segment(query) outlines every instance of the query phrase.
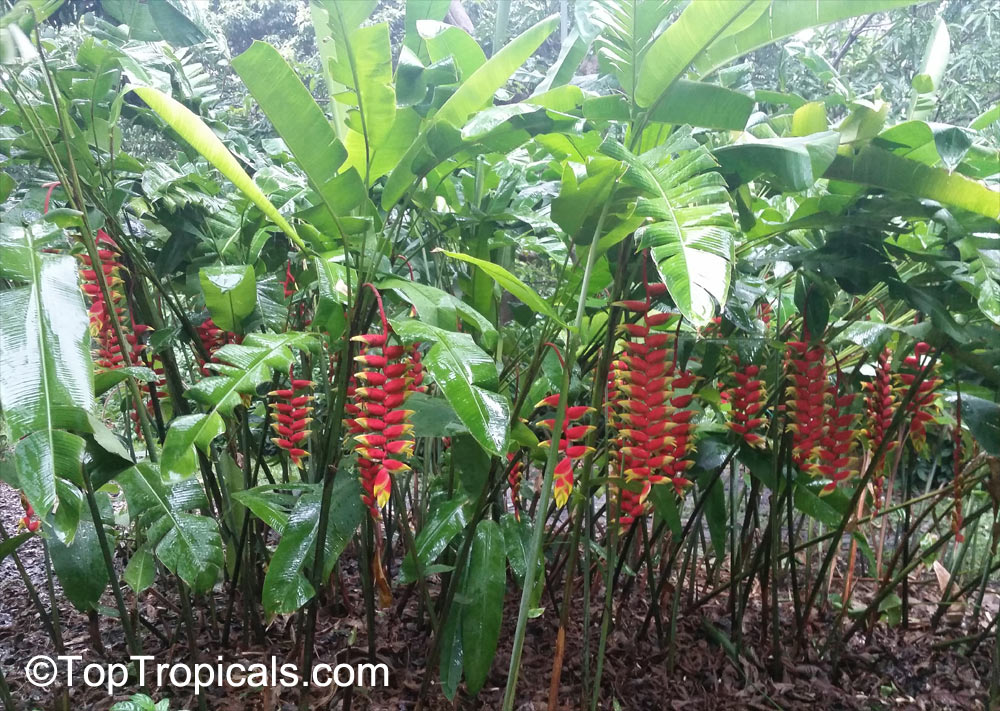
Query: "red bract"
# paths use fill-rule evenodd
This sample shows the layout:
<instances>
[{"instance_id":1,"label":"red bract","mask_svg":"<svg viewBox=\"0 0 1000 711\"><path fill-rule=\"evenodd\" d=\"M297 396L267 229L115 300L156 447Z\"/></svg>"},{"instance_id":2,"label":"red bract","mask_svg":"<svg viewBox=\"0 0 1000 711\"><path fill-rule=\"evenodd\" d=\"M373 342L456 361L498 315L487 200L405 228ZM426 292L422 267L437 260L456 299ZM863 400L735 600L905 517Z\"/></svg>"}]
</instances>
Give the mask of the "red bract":
<instances>
[{"instance_id":1,"label":"red bract","mask_svg":"<svg viewBox=\"0 0 1000 711\"><path fill-rule=\"evenodd\" d=\"M760 377L760 367L756 365L747 365L740 368L738 356L732 356L736 369L732 375L736 385L726 392L731 406L731 420L726 423L727 427L738 435L750 446L763 447L767 441L760 431L765 422L763 410L766 398L764 382Z\"/></svg>"},{"instance_id":2,"label":"red bract","mask_svg":"<svg viewBox=\"0 0 1000 711\"><path fill-rule=\"evenodd\" d=\"M232 343L239 343L240 339L236 334L223 330L214 323L210 317L197 327L198 334L205 352L209 355L209 360L198 359L202 374L207 376L213 374L211 369L207 367L207 363L214 363L219 362L214 354L223 346Z\"/></svg>"},{"instance_id":3,"label":"red bract","mask_svg":"<svg viewBox=\"0 0 1000 711\"><path fill-rule=\"evenodd\" d=\"M25 516L20 519L17 526L26 530L32 533L38 530L40 526L40 522L35 516L33 508L22 495L21 499L22 505L25 511Z\"/></svg>"},{"instance_id":4,"label":"red bract","mask_svg":"<svg viewBox=\"0 0 1000 711\"><path fill-rule=\"evenodd\" d=\"M574 463L595 450L582 444L582 440L596 428L592 426L575 424L594 409L586 406L571 406L566 408L566 414L563 422L561 436L557 446L561 455L554 469L554 497L556 506L560 508L566 504L574 484ZM545 398L537 404L535 408L544 407L559 408L560 394L554 394ZM551 431L555 430L555 419L539 420L538 425ZM541 447L552 447L552 439L540 442Z\"/></svg>"},{"instance_id":5,"label":"red bract","mask_svg":"<svg viewBox=\"0 0 1000 711\"><path fill-rule=\"evenodd\" d=\"M627 526L642 513L652 485L670 481L679 495L692 483L684 475L693 465L695 426L692 421L697 411L693 410L695 373L676 366L677 353L675 335L653 330L673 319L673 314L650 312L651 297L636 305L623 302L617 304L642 315L642 323L624 324L621 328L627 335L622 356L614 365L616 396L613 400L614 417L610 421L618 431L619 460L626 481L641 483L638 493L625 488L622 492L622 525Z\"/></svg>"},{"instance_id":6,"label":"red bract","mask_svg":"<svg viewBox=\"0 0 1000 711\"><path fill-rule=\"evenodd\" d=\"M838 396L835 385L830 385L829 390L829 397L832 404L827 423L819 443L817 463L812 466L811 473L831 479L821 490L820 495L828 494L834 491L838 484L848 479L857 470L857 461L853 451L857 435L856 425L857 415L850 412L855 396L852 392Z\"/></svg>"},{"instance_id":7,"label":"red bract","mask_svg":"<svg viewBox=\"0 0 1000 711\"><path fill-rule=\"evenodd\" d=\"M352 339L362 344L361 353L354 359L364 367L354 377L348 388L349 397L355 404L346 410L349 417L345 422L349 432L354 436L362 489L362 498L374 520L378 518L380 508L386 505L391 493L391 474L410 470L404 459L411 456L414 443L410 434L412 427L408 421L413 412L402 408L403 404L412 391L407 349L400 345L389 345L388 341L391 334L378 291L371 286L376 295L383 326L383 332L356 336Z\"/></svg>"},{"instance_id":8,"label":"red bract","mask_svg":"<svg viewBox=\"0 0 1000 711\"><path fill-rule=\"evenodd\" d=\"M128 334L128 329L124 317L126 309L121 303L125 297L120 288L122 282L120 274L122 268L118 258L117 246L108 234L102 230L98 230L96 241L99 262L96 266L88 254L79 255L83 265L80 271L82 285L82 289L91 302L89 310L91 334L98 344L95 361L97 366L104 369L117 369L126 365L115 335L113 319L118 319L123 333ZM107 304L98 282L98 268L103 275L111 295L112 305Z\"/></svg>"},{"instance_id":9,"label":"red bract","mask_svg":"<svg viewBox=\"0 0 1000 711\"><path fill-rule=\"evenodd\" d=\"M801 470L809 470L817 458L819 445L824 432L828 386L827 367L825 361L826 352L823 344L813 344L803 341L787 342L786 371L791 382L787 389L786 410L789 422L788 427L792 432L792 456L795 463Z\"/></svg>"},{"instance_id":10,"label":"red bract","mask_svg":"<svg viewBox=\"0 0 1000 711\"><path fill-rule=\"evenodd\" d=\"M268 394L277 400L271 403L275 420L271 425L277 436L270 440L278 447L286 451L294 465L300 468L304 466L302 459L308 455L306 444L311 431L307 428L312 419L309 415L313 409L309 404L314 398L310 391L315 383L309 380L295 378L291 368L289 368L289 388L274 390Z\"/></svg>"},{"instance_id":11,"label":"red bract","mask_svg":"<svg viewBox=\"0 0 1000 711\"><path fill-rule=\"evenodd\" d=\"M929 365L928 354L931 349L927 343L919 342L915 345L913 354L905 358L897 376L900 400L905 397L919 375L926 375L917 387L917 391L906 406L906 411L910 418L910 438L918 452L924 448L927 436L926 425L935 418L935 408L936 390L942 381L932 373L926 372Z\"/></svg>"},{"instance_id":12,"label":"red bract","mask_svg":"<svg viewBox=\"0 0 1000 711\"><path fill-rule=\"evenodd\" d=\"M520 521L520 506L519 491L523 476L524 464L522 460L515 460L517 454L513 453L507 453L507 459L509 463L508 481L515 520Z\"/></svg>"},{"instance_id":13,"label":"red bract","mask_svg":"<svg viewBox=\"0 0 1000 711\"><path fill-rule=\"evenodd\" d=\"M864 383L862 387L868 393L865 398L865 408L867 427L865 432L869 440L871 452L877 450L884 442L896 409L896 400L891 381L891 371L889 363L890 352L886 347L879 355L875 369L875 378L870 382ZM874 469L874 508L876 512L881 504L884 480L884 465L885 455L895 447L896 441L887 443Z\"/></svg>"}]
</instances>

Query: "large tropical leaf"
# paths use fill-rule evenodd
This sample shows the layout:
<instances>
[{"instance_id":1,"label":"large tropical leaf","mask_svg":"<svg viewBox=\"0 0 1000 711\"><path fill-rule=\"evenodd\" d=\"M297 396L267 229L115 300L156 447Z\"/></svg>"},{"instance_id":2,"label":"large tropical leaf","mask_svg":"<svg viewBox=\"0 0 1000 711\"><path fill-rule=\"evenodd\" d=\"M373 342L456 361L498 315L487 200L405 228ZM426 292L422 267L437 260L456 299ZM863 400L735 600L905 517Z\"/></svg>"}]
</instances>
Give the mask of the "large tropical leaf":
<instances>
[{"instance_id":1,"label":"large tropical leaf","mask_svg":"<svg viewBox=\"0 0 1000 711\"><path fill-rule=\"evenodd\" d=\"M639 0L602 0L596 4L595 20L603 26L602 32L595 42L599 60L617 79L630 103L634 103L641 62L652 42L659 26L679 4L676 0L666 2Z\"/></svg>"},{"instance_id":2,"label":"large tropical leaf","mask_svg":"<svg viewBox=\"0 0 1000 711\"><path fill-rule=\"evenodd\" d=\"M704 0L688 4L677 20L658 36L644 54L639 69L635 92L635 101L641 108L655 107L666 93L683 75L694 60L715 40L755 4L758 0Z\"/></svg>"},{"instance_id":3,"label":"large tropical leaf","mask_svg":"<svg viewBox=\"0 0 1000 711\"><path fill-rule=\"evenodd\" d=\"M289 614L295 612L316 593L304 572L313 564L321 501L319 491L309 491L298 500L289 514L263 583L263 605L268 614ZM328 577L340 555L353 535L365 512L361 500L361 488L357 478L345 470L335 479L324 553L324 578Z\"/></svg>"},{"instance_id":4,"label":"large tropical leaf","mask_svg":"<svg viewBox=\"0 0 1000 711\"><path fill-rule=\"evenodd\" d=\"M636 214L650 220L636 232L640 249L649 248L663 280L678 309L689 319L699 325L708 322L717 308L725 304L728 294L736 228L725 182L708 150L694 140L689 129L679 129L663 144L640 156L634 156L618 143L606 140L601 151L629 165L622 182L642 192L636 207Z\"/></svg>"},{"instance_id":5,"label":"large tropical leaf","mask_svg":"<svg viewBox=\"0 0 1000 711\"><path fill-rule=\"evenodd\" d=\"M219 265L200 269L199 276L206 304L216 325L223 330L241 332L241 322L254 311L257 301L256 281L253 267L249 265Z\"/></svg>"},{"instance_id":6,"label":"large tropical leaf","mask_svg":"<svg viewBox=\"0 0 1000 711\"><path fill-rule=\"evenodd\" d=\"M85 611L96 610L108 582L107 571L94 524L90 519L80 522L72 542L67 544L56 538L49 539L48 545L54 571L67 598L78 610Z\"/></svg>"},{"instance_id":7,"label":"large tropical leaf","mask_svg":"<svg viewBox=\"0 0 1000 711\"><path fill-rule=\"evenodd\" d=\"M898 156L875 146L869 145L854 156L838 155L827 170L824 177L867 185L931 200L962 209L1000 221L1000 192L963 176Z\"/></svg>"},{"instance_id":8,"label":"large tropical leaf","mask_svg":"<svg viewBox=\"0 0 1000 711\"><path fill-rule=\"evenodd\" d=\"M721 147L712 152L724 174L737 177L739 183L751 181L763 174L768 175L778 189L793 191L805 190L813 186L823 175L834 159L839 145L839 134L834 131L826 131L803 137L786 137L756 140L751 137L745 142ZM735 187L737 181L731 181L731 187Z\"/></svg>"},{"instance_id":9,"label":"large tropical leaf","mask_svg":"<svg viewBox=\"0 0 1000 711\"><path fill-rule=\"evenodd\" d=\"M472 113L478 110L491 101L497 91L509 78L537 49L558 24L558 17L554 16L541 21L528 29L497 52L461 84L439 109L430 125L424 128L391 173L382 194L382 205L387 208L396 203L416 180L417 174L413 165L416 158L426 151L429 137L438 125L445 124L456 128L463 125Z\"/></svg>"},{"instance_id":10,"label":"large tropical leaf","mask_svg":"<svg viewBox=\"0 0 1000 711\"><path fill-rule=\"evenodd\" d=\"M280 54L270 44L255 41L250 48L233 60L233 66L290 151L324 204L333 216L345 213L337 183L337 172L347 157L347 152L327 118L306 87Z\"/></svg>"},{"instance_id":11,"label":"large tropical leaf","mask_svg":"<svg viewBox=\"0 0 1000 711\"><path fill-rule=\"evenodd\" d=\"M0 292L0 407L15 443L15 464L20 484L39 517L44 520L55 505L57 477L67 477L77 485L82 484L80 473L84 447L84 440L64 429L88 429L87 415L95 408L87 313L78 285L77 264L72 258L35 252L32 228L16 233L24 240L4 238L0 242L0 262L11 265L3 269L4 277L28 284ZM72 531L66 531L67 538L72 539Z\"/></svg>"},{"instance_id":12,"label":"large tropical leaf","mask_svg":"<svg viewBox=\"0 0 1000 711\"><path fill-rule=\"evenodd\" d=\"M503 604L506 580L505 547L500 527L494 520L483 520L477 526L469 560L468 574L464 591L467 604L464 609L461 626L462 634L463 664L469 694L476 695L485 683L495 655L503 614Z\"/></svg>"},{"instance_id":13,"label":"large tropical leaf","mask_svg":"<svg viewBox=\"0 0 1000 711\"><path fill-rule=\"evenodd\" d=\"M237 187L245 195L301 249L307 249L293 227L269 200L213 131L195 114L182 104L171 97L151 87L136 87L131 89L176 132Z\"/></svg>"},{"instance_id":14,"label":"large tropical leaf","mask_svg":"<svg viewBox=\"0 0 1000 711\"><path fill-rule=\"evenodd\" d=\"M348 165L354 167L362 174L370 177L370 167L379 148L392 132L396 111L396 100L392 77L392 60L388 24L382 23L361 27L375 3L363 2L348 3L322 0L319 3L325 11L327 26L324 30L332 41L334 50L324 63L333 86L344 87L332 97L349 108L344 119L346 131L343 138L348 154Z\"/></svg>"},{"instance_id":15,"label":"large tropical leaf","mask_svg":"<svg viewBox=\"0 0 1000 711\"><path fill-rule=\"evenodd\" d=\"M535 312L548 317L566 328L566 325L559 317L553 308L532 289L502 266L464 254L442 250L437 250L449 257L472 264L489 276L499 285Z\"/></svg>"},{"instance_id":16,"label":"large tropical leaf","mask_svg":"<svg viewBox=\"0 0 1000 711\"><path fill-rule=\"evenodd\" d=\"M208 505L203 489L196 479L191 478L174 484L164 482L156 465L148 462L142 462L117 476L117 480L125 495L131 518L141 521L152 550L163 565L197 593L211 590L221 573L224 562L222 543L217 522L212 518L192 513L196 509L206 509Z\"/></svg>"},{"instance_id":17,"label":"large tropical leaf","mask_svg":"<svg viewBox=\"0 0 1000 711\"><path fill-rule=\"evenodd\" d=\"M496 363L473 340L468 334L451 332L414 320L393 321L393 329L404 342L433 342L434 344L423 359L428 375L434 380L470 433L488 453L499 456L506 453L510 415L510 406L506 397L498 392L499 386Z\"/></svg>"},{"instance_id":18,"label":"large tropical leaf","mask_svg":"<svg viewBox=\"0 0 1000 711\"><path fill-rule=\"evenodd\" d=\"M255 394L257 386L271 379L273 371L286 371L293 359L291 347L310 349L314 343L312 335L295 332L287 332L283 334L259 333L250 334L241 344L228 344L214 354L220 363L216 366L223 374L202 379L188 390L188 395L209 408L208 413L188 415L175 419L168 429L162 454L161 466L165 477L171 480L179 480L192 475L197 469L196 447L208 455L210 442L224 430L223 415L231 415L233 408L242 403L242 396Z\"/></svg>"},{"instance_id":19,"label":"large tropical leaf","mask_svg":"<svg viewBox=\"0 0 1000 711\"><path fill-rule=\"evenodd\" d=\"M747 10L744 19L754 19L746 24L739 22L716 39L694 59L692 66L698 76L703 77L751 51L806 29L864 14L869 14L920 3L928 0L872 0L865 2L854 0L823 0L816 2L797 0L757 0L754 6ZM715 0L705 3L692 3L698 5L720 6L727 4L725 0Z\"/></svg>"}]
</instances>

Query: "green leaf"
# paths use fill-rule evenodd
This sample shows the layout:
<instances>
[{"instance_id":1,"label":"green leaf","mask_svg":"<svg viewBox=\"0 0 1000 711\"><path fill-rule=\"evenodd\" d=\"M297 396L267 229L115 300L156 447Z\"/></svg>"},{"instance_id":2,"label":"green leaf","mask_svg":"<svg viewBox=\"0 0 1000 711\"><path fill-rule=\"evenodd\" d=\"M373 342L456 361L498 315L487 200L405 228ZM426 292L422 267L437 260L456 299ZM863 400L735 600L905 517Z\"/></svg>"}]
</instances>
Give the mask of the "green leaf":
<instances>
[{"instance_id":1,"label":"green leaf","mask_svg":"<svg viewBox=\"0 0 1000 711\"><path fill-rule=\"evenodd\" d=\"M11 176L4 172L0 172L0 203L5 202L16 187L16 183Z\"/></svg>"},{"instance_id":2,"label":"green leaf","mask_svg":"<svg viewBox=\"0 0 1000 711\"><path fill-rule=\"evenodd\" d=\"M826 178L868 185L921 198L927 198L997 220L1000 219L1000 193L966 177L900 157L874 146L868 146L852 157L838 155L825 173Z\"/></svg>"},{"instance_id":3,"label":"green leaf","mask_svg":"<svg viewBox=\"0 0 1000 711\"><path fill-rule=\"evenodd\" d=\"M94 411L89 321L77 281L78 264L69 256L36 255L31 229L25 231L27 256L23 263L27 271L22 277L29 285L0 291L0 397L0 405L13 442L38 430L52 432L61 428L70 428L80 421L80 413Z\"/></svg>"},{"instance_id":4,"label":"green leaf","mask_svg":"<svg viewBox=\"0 0 1000 711\"><path fill-rule=\"evenodd\" d=\"M186 415L175 419L168 429L162 455L161 466L165 477L173 481L193 475L198 466L196 447L210 455L210 442L226 429L221 415L230 415L235 407L242 403L242 395L255 394L258 386L271 379L273 371L287 371L293 357L290 348L310 349L317 343L312 335L298 332L287 332L282 334L264 333L252 333L245 338L242 344L229 344L216 351L215 355L225 374L202 379L187 391L189 396L210 408L207 414Z\"/></svg>"},{"instance_id":5,"label":"green leaf","mask_svg":"<svg viewBox=\"0 0 1000 711\"><path fill-rule=\"evenodd\" d=\"M523 282L500 265L460 253L451 252L440 248L433 251L441 252L449 257L463 261L474 265L494 280L497 284L510 293L535 312L552 319L565 328L569 328L559 317L553 308L533 290Z\"/></svg>"},{"instance_id":6,"label":"green leaf","mask_svg":"<svg viewBox=\"0 0 1000 711\"><path fill-rule=\"evenodd\" d=\"M280 535L287 525L289 516L288 511L293 508L295 500L292 495L283 491L276 491L272 485L263 485L250 489L234 492L232 496L238 502L245 506L258 518Z\"/></svg>"},{"instance_id":7,"label":"green leaf","mask_svg":"<svg viewBox=\"0 0 1000 711\"><path fill-rule=\"evenodd\" d=\"M465 507L468 502L463 495L436 506L432 511L429 519L414 540L415 550L408 551L400 569L400 583L414 582L417 578L417 561L419 561L421 569L426 574L428 565L434 563L451 541L456 536L465 528L467 522Z\"/></svg>"},{"instance_id":8,"label":"green leaf","mask_svg":"<svg viewBox=\"0 0 1000 711\"><path fill-rule=\"evenodd\" d=\"M449 607L448 613L441 631L441 647L439 663L442 691L447 699L453 700L462 676L464 651L463 649L462 630L463 604L454 604ZM464 589L464 584L468 574L467 566L463 571L459 589Z\"/></svg>"},{"instance_id":9,"label":"green leaf","mask_svg":"<svg viewBox=\"0 0 1000 711\"><path fill-rule=\"evenodd\" d=\"M462 80L467 79L486 62L486 55L476 41L464 30L454 25L434 20L421 20L415 24L420 37L424 40L431 63L438 63L448 58L452 58Z\"/></svg>"},{"instance_id":10,"label":"green leaf","mask_svg":"<svg viewBox=\"0 0 1000 711\"><path fill-rule=\"evenodd\" d=\"M257 297L254 269L250 265L233 266L221 265L201 269L199 273L200 281L207 306L215 323L224 330L236 332L241 330L241 322L255 310Z\"/></svg>"},{"instance_id":11,"label":"green leaf","mask_svg":"<svg viewBox=\"0 0 1000 711\"><path fill-rule=\"evenodd\" d=\"M290 513L271 561L263 585L263 605L268 614L291 614L311 599L316 592L304 573L314 560L321 501L320 491L312 491L302 496ZM324 547L324 578L329 576L333 568L361 521L364 511L361 499L361 489L357 477L345 473L336 478L332 493L327 536Z\"/></svg>"},{"instance_id":12,"label":"green leaf","mask_svg":"<svg viewBox=\"0 0 1000 711\"><path fill-rule=\"evenodd\" d=\"M724 174L737 176L740 184L749 182L764 174L772 177L776 187L781 190L796 191L809 189L821 178L834 159L839 145L839 134L833 130L802 137L791 137L756 140L751 138L748 142L721 147L712 152Z\"/></svg>"},{"instance_id":13,"label":"green leaf","mask_svg":"<svg viewBox=\"0 0 1000 711\"><path fill-rule=\"evenodd\" d=\"M575 240L590 216L608 200L614 183L621 175L621 166L614 161L599 158L588 161L586 168L587 174L583 179L579 180L572 166L567 164L563 167L559 195L552 200L551 211L552 220L571 238Z\"/></svg>"},{"instance_id":14,"label":"green leaf","mask_svg":"<svg viewBox=\"0 0 1000 711\"><path fill-rule=\"evenodd\" d=\"M805 104L795 109L792 116L792 136L801 137L823 132L828 129L828 121L824 102L815 101Z\"/></svg>"},{"instance_id":15,"label":"green leaf","mask_svg":"<svg viewBox=\"0 0 1000 711\"><path fill-rule=\"evenodd\" d=\"M918 73L913 80L909 115L910 119L926 119L934 113L936 106L935 94L945 74L950 55L951 42L947 24L939 13L935 18Z\"/></svg>"},{"instance_id":16,"label":"green leaf","mask_svg":"<svg viewBox=\"0 0 1000 711\"><path fill-rule=\"evenodd\" d=\"M176 418L171 422L163 446L161 466L164 477L168 480L176 481L192 476L198 469L198 460L194 446L208 455L211 442L225 431L225 424L222 418L216 411L207 415L203 414L187 415Z\"/></svg>"},{"instance_id":17,"label":"green leaf","mask_svg":"<svg viewBox=\"0 0 1000 711\"><path fill-rule=\"evenodd\" d=\"M11 537L0 543L0 563L7 557L13 554L23 543L32 538L35 534L25 532Z\"/></svg>"},{"instance_id":18,"label":"green leaf","mask_svg":"<svg viewBox=\"0 0 1000 711\"><path fill-rule=\"evenodd\" d=\"M155 560L153 555L146 547L142 547L133 554L122 574L122 579L134 592L139 593L152 586L155 580Z\"/></svg>"},{"instance_id":19,"label":"green leaf","mask_svg":"<svg viewBox=\"0 0 1000 711\"><path fill-rule=\"evenodd\" d=\"M411 0L405 4L405 23L404 46L416 53L422 44L422 38L418 32L418 22L425 20L441 21L448 12L451 0Z\"/></svg>"},{"instance_id":20,"label":"green leaf","mask_svg":"<svg viewBox=\"0 0 1000 711\"><path fill-rule=\"evenodd\" d=\"M16 442L14 454L15 467L22 490L40 519L45 519L56 503L56 477L62 477L82 486L82 468L85 443L81 437L61 430L39 430Z\"/></svg>"},{"instance_id":21,"label":"green leaf","mask_svg":"<svg viewBox=\"0 0 1000 711\"><path fill-rule=\"evenodd\" d=\"M137 0L102 0L102 9L125 27L131 39L146 42L164 41L175 47L196 45L209 39L209 34L200 18L200 11L196 4L184 3L177 0L158 0L154 2L141 2Z\"/></svg>"},{"instance_id":22,"label":"green leaf","mask_svg":"<svg viewBox=\"0 0 1000 711\"><path fill-rule=\"evenodd\" d=\"M445 398L437 397L431 397L423 393L415 392L406 401L406 408L414 412L410 419L414 426L413 433L415 437L452 437L469 432Z\"/></svg>"},{"instance_id":23,"label":"green leaf","mask_svg":"<svg viewBox=\"0 0 1000 711\"><path fill-rule=\"evenodd\" d=\"M280 54L269 44L255 40L250 48L233 60L232 65L277 131L325 205L332 215L343 214L337 187L337 171L347 158L347 152L327 118L306 87Z\"/></svg>"},{"instance_id":24,"label":"green leaf","mask_svg":"<svg viewBox=\"0 0 1000 711\"><path fill-rule=\"evenodd\" d=\"M693 67L700 78L705 76L753 50L807 29L864 14L869 14L920 3L925 0L871 0L865 3L854 0L823 0L819 2L803 2L799 0L773 0L769 3L763 3L764 11L760 13L753 22L743 28L734 23L731 32L724 33L716 39L693 60ZM710 10L726 4L725 0L715 0L703 3ZM747 11L747 17L751 16L752 11Z\"/></svg>"},{"instance_id":25,"label":"green leaf","mask_svg":"<svg viewBox=\"0 0 1000 711\"><path fill-rule=\"evenodd\" d=\"M491 322L474 308L448 292L428 284L391 277L383 280L377 285L380 290L393 289L413 305L421 321L449 331L457 330L459 316L483 336L483 342L487 348L495 347L498 335L497 331Z\"/></svg>"},{"instance_id":26,"label":"green leaf","mask_svg":"<svg viewBox=\"0 0 1000 711\"><path fill-rule=\"evenodd\" d=\"M986 128L996 121L1000 120L1000 102L991 108L985 111L973 120L968 126L975 130L982 130Z\"/></svg>"},{"instance_id":27,"label":"green leaf","mask_svg":"<svg viewBox=\"0 0 1000 711\"><path fill-rule=\"evenodd\" d=\"M148 368L141 366L130 366L111 370L102 370L94 374L95 394L99 396L130 377L134 378L139 382L147 383L158 381L155 372Z\"/></svg>"},{"instance_id":28,"label":"green leaf","mask_svg":"<svg viewBox=\"0 0 1000 711\"><path fill-rule=\"evenodd\" d=\"M498 393L499 386L495 362L466 333L454 333L412 320L393 322L393 329L405 342L430 341L435 342L423 359L427 373L436 383L470 433L488 453L498 456L506 454L510 411L510 406L506 397Z\"/></svg>"},{"instance_id":29,"label":"green leaf","mask_svg":"<svg viewBox=\"0 0 1000 711\"><path fill-rule=\"evenodd\" d=\"M65 544L57 538L49 539L48 544L54 571L61 585L66 598L80 611L96 610L107 584L107 570L97 537L95 525L90 519L79 522L76 534L71 544Z\"/></svg>"},{"instance_id":30,"label":"green leaf","mask_svg":"<svg viewBox=\"0 0 1000 711\"><path fill-rule=\"evenodd\" d=\"M642 195L636 204L636 215L652 219L636 231L639 249L650 248L662 279L675 303L684 316L698 325L706 324L717 308L726 303L728 297L731 266L733 259L735 224L724 179L715 169L716 163L708 151L691 137L690 129L675 131L666 142L637 158L617 142L605 141L601 151L629 165L622 182L640 189Z\"/></svg>"},{"instance_id":31,"label":"green leaf","mask_svg":"<svg viewBox=\"0 0 1000 711\"><path fill-rule=\"evenodd\" d=\"M224 563L222 543L218 526L214 519L188 512L197 509L207 508L208 503L200 484L193 477L173 484L164 482L157 467L149 462L142 462L118 475L117 480L125 495L130 514L135 519L143 521L149 544L156 556L170 572L175 574L196 593L210 591L221 574Z\"/></svg>"},{"instance_id":32,"label":"green leaf","mask_svg":"<svg viewBox=\"0 0 1000 711\"><path fill-rule=\"evenodd\" d=\"M396 203L412 185L418 175L414 166L414 161L427 150L429 137L441 124L449 124L454 127L463 125L471 113L480 109L492 99L497 91L509 78L535 51L558 24L558 16L553 16L538 23L524 32L497 52L461 84L457 91L448 98L435 115L433 121L423 129L391 173L383 191L381 203L386 210Z\"/></svg>"},{"instance_id":33,"label":"green leaf","mask_svg":"<svg viewBox=\"0 0 1000 711\"><path fill-rule=\"evenodd\" d=\"M963 421L979 445L988 453L993 456L1000 456L1000 405L986 399L966 394L961 397Z\"/></svg>"},{"instance_id":34,"label":"green leaf","mask_svg":"<svg viewBox=\"0 0 1000 711\"><path fill-rule=\"evenodd\" d=\"M133 87L133 91L187 142L227 178L296 244L302 251L309 251L290 224L277 210L212 130L199 117L173 98L151 87Z\"/></svg>"},{"instance_id":35,"label":"green leaf","mask_svg":"<svg viewBox=\"0 0 1000 711\"><path fill-rule=\"evenodd\" d=\"M516 579L522 586L527 567L526 563L531 540L531 526L525 518L520 521L511 513L506 513L501 516L500 525L503 536L507 560Z\"/></svg>"},{"instance_id":36,"label":"green leaf","mask_svg":"<svg viewBox=\"0 0 1000 711\"><path fill-rule=\"evenodd\" d=\"M463 660L466 682L470 695L475 696L482 687L489 673L494 658L502 620L506 576L504 540L500 528L496 522L488 519L480 522L477 527L470 555L467 580L464 592L469 602L465 607L462 619Z\"/></svg>"},{"instance_id":37,"label":"green leaf","mask_svg":"<svg viewBox=\"0 0 1000 711\"><path fill-rule=\"evenodd\" d=\"M687 70L691 63L743 13L754 4L754 0L709 0L689 4L680 15L653 43L646 52L640 64L635 96L636 104L643 108L654 106Z\"/></svg>"}]
</instances>

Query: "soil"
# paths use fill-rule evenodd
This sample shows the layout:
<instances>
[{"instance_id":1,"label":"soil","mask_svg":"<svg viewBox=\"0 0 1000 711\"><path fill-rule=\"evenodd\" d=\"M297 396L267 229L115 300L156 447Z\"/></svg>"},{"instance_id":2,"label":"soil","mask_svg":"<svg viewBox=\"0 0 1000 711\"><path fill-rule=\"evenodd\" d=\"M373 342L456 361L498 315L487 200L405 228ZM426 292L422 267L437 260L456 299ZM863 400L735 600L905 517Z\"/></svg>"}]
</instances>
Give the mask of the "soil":
<instances>
[{"instance_id":1,"label":"soil","mask_svg":"<svg viewBox=\"0 0 1000 711\"><path fill-rule=\"evenodd\" d=\"M991 633L978 645L947 643L986 628L959 609L933 631L928 624L939 589L930 571L912 579L908 627L878 624L871 635L856 634L840 652L837 670L824 652L829 631L835 628L836 611L825 609L814 612L806 629L804 649L793 649L795 610L788 599L779 604L784 644L776 661L761 612L759 587L752 591L744 619L742 644L733 646L728 597L724 593L694 611L685 611L691 591L685 585L672 645L669 622L673 590L661 602L663 645L654 623L645 639L636 639L649 607L649 586L641 574L616 609L616 625L607 645L600 708L633 711L729 709L985 709L994 639ZM26 683L23 666L33 655L56 653L11 556L0 563L0 663L18 711L71 708L77 711L104 711L138 689L126 689L110 698L105 690L82 687L37 689ZM376 613L376 658L391 669L389 688L333 690L310 697L311 709L363 709L402 711L416 708L431 641L420 622L419 592L395 587L393 606ZM211 598L218 616L212 621L207 599L194 601L200 661L264 662L273 656L296 662L302 648L293 616L267 620L262 642L254 641L249 625L235 619L228 648L220 640L228 597L220 591ZM316 632L317 661L331 664L368 660L365 615L353 550L342 558L342 589L331 592L322 605ZM529 622L518 691L518 711L546 710L558 621L551 596L544 596L545 613ZM180 620L178 596L160 580L160 588L135 597L126 590L128 608L135 606L168 642L141 626L144 652L160 662L191 662L190 645ZM116 662L128 657L110 593L104 598L98 626L103 652L96 650L87 615L79 613L57 592L65 654L81 654L86 662ZM484 688L474 700L460 687L455 703L443 698L435 671L426 710L500 709L519 596L511 584L496 661ZM583 601L579 583L567 636L558 707L560 711L581 708ZM297 708L298 690L246 691L222 688L205 693L206 708L216 711L281 711ZM48 610L42 542L35 538L18 549L18 558ZM0 520L11 533L22 513L17 493L0 482ZM596 575L591 585L591 659L596 658L603 594L602 582ZM172 710L200 708L193 695L169 687L152 691L156 699L170 698ZM991 592L981 619L993 620L997 596ZM860 580L854 598L862 604L871 585ZM708 589L704 571L695 582L696 598Z\"/></svg>"}]
</instances>

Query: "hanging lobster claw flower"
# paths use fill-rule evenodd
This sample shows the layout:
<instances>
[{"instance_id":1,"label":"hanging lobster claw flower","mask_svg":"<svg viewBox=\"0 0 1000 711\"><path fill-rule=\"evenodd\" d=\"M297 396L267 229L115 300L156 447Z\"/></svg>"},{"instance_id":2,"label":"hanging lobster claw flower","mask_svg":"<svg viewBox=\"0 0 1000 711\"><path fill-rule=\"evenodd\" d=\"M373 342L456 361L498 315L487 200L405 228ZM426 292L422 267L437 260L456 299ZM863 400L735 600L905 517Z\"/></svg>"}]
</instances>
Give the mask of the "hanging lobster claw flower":
<instances>
[{"instance_id":1,"label":"hanging lobster claw flower","mask_svg":"<svg viewBox=\"0 0 1000 711\"><path fill-rule=\"evenodd\" d=\"M307 415L313 408L307 404L314 398L310 391L314 384L311 380L294 378L291 366L289 372L290 387L273 390L268 394L277 400L271 403L275 421L270 424L278 436L271 439L275 445L286 452L294 465L299 468L304 468L303 458L308 456L308 451L302 446L312 432L306 427L311 420Z\"/></svg>"}]
</instances>

